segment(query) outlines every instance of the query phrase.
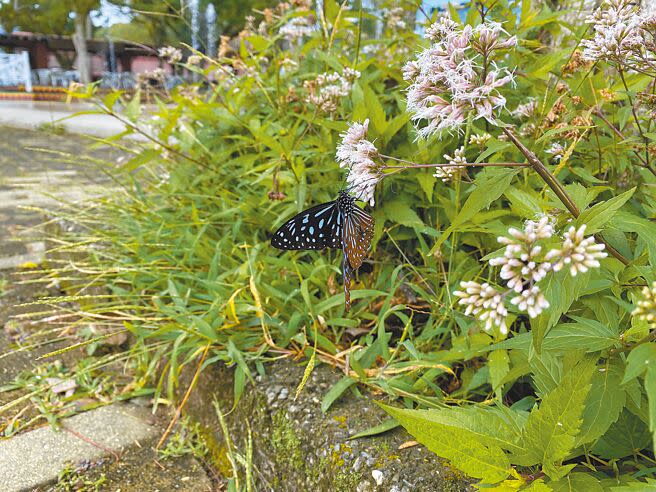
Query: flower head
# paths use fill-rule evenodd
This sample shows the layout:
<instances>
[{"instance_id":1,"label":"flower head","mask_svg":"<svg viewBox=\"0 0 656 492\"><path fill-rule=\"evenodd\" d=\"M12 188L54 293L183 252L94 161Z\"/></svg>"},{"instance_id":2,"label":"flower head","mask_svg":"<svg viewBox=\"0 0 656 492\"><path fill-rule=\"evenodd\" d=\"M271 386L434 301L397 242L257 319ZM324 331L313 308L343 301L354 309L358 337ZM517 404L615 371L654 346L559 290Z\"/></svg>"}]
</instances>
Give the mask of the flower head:
<instances>
[{"instance_id":1,"label":"flower head","mask_svg":"<svg viewBox=\"0 0 656 492\"><path fill-rule=\"evenodd\" d=\"M548 308L551 304L547 301L537 285L525 289L518 295L511 299L511 303L517 306L519 310L523 311L528 313L530 318L534 318L541 314L543 310Z\"/></svg>"},{"instance_id":2,"label":"flower head","mask_svg":"<svg viewBox=\"0 0 656 492\"><path fill-rule=\"evenodd\" d=\"M546 153L554 155L553 156L554 161L559 162L564 156L566 152L565 148L562 144L558 142L554 142L549 148L545 150Z\"/></svg>"},{"instance_id":3,"label":"flower head","mask_svg":"<svg viewBox=\"0 0 656 492\"><path fill-rule=\"evenodd\" d=\"M349 95L354 81L360 76L360 72L347 67L342 74L336 72L319 74L316 79L307 81L303 84L308 92L308 101L318 107L321 111L329 113L336 111L341 99Z\"/></svg>"},{"instance_id":4,"label":"flower head","mask_svg":"<svg viewBox=\"0 0 656 492\"><path fill-rule=\"evenodd\" d=\"M641 62L640 58L650 34L651 18L650 12L646 11L641 12L639 7L627 0L606 0L587 20L593 27L593 38L580 42L584 49L581 57L586 60L595 61L604 60L624 64L630 61Z\"/></svg>"},{"instance_id":5,"label":"flower head","mask_svg":"<svg viewBox=\"0 0 656 492\"><path fill-rule=\"evenodd\" d=\"M461 172L461 166L468 164L465 156L465 147L463 146L455 150L453 158L445 153L444 157L451 166L438 167L435 171L434 176L441 179L445 183L450 181Z\"/></svg>"},{"instance_id":6,"label":"flower head","mask_svg":"<svg viewBox=\"0 0 656 492\"><path fill-rule=\"evenodd\" d=\"M527 220L523 231L511 227L508 232L511 237L502 236L498 238L498 242L506 245L503 257L491 259L489 263L493 266L501 266L501 278L507 281L508 287L518 293L524 291L526 285L530 286L544 278L552 266L541 258L542 246L538 244L538 240L550 238L553 233L553 225L547 216L544 216L537 221Z\"/></svg>"},{"instance_id":7,"label":"flower head","mask_svg":"<svg viewBox=\"0 0 656 492\"><path fill-rule=\"evenodd\" d=\"M534 98L530 98L527 102L519 105L515 110L511 112L511 115L517 118L528 118L532 116L537 112L538 106L537 102Z\"/></svg>"},{"instance_id":8,"label":"flower head","mask_svg":"<svg viewBox=\"0 0 656 492\"><path fill-rule=\"evenodd\" d=\"M460 298L458 304L466 306L465 315L473 315L481 321L485 322L484 329L489 332L494 326L499 327L501 334L507 334L508 330L506 323L507 311L504 305L504 298L501 292L492 287L487 283L480 284L472 281L459 283L463 291L455 291L453 294Z\"/></svg>"},{"instance_id":9,"label":"flower head","mask_svg":"<svg viewBox=\"0 0 656 492\"><path fill-rule=\"evenodd\" d=\"M403 72L404 78L410 82L407 95L407 108L416 124L425 120L425 126L419 128L419 136L426 137L444 131L459 131L466 121L468 113L473 112L475 118L484 118L492 122L496 112L505 106L506 100L498 89L514 81L509 70L495 64L493 60L496 51L514 46L515 40L504 37L504 33L498 24L485 23L473 28L468 25L462 27L448 18L441 18L426 30L426 37L434 43L405 65ZM486 60L483 67L481 59Z\"/></svg>"},{"instance_id":10,"label":"flower head","mask_svg":"<svg viewBox=\"0 0 656 492\"><path fill-rule=\"evenodd\" d=\"M187 64L195 66L201 64L203 58L199 55L190 55L187 60Z\"/></svg>"},{"instance_id":11,"label":"flower head","mask_svg":"<svg viewBox=\"0 0 656 492\"><path fill-rule=\"evenodd\" d=\"M173 64L180 62L182 58L182 53L180 49L175 48L171 46L166 46L168 47L163 47L158 50L159 57L166 59L167 62Z\"/></svg>"},{"instance_id":12,"label":"flower head","mask_svg":"<svg viewBox=\"0 0 656 492\"><path fill-rule=\"evenodd\" d=\"M564 233L562 245L560 249L553 249L546 255L546 259L553 261L552 267L555 272L559 271L565 266L569 267L570 275L575 276L580 272L585 272L590 268L596 268L600 266L599 260L608 256L604 250L606 245L596 243L594 236L585 237L586 224L577 229L573 225Z\"/></svg>"},{"instance_id":13,"label":"flower head","mask_svg":"<svg viewBox=\"0 0 656 492\"><path fill-rule=\"evenodd\" d=\"M636 307L632 313L632 315L640 319L647 321L649 324L656 325L656 281L652 283L651 287L647 286L642 289L642 299L636 303Z\"/></svg>"},{"instance_id":14,"label":"flower head","mask_svg":"<svg viewBox=\"0 0 656 492\"><path fill-rule=\"evenodd\" d=\"M311 16L305 16L301 17L294 17L282 26L279 28L279 34L291 42L296 41L304 37L312 35L317 29L315 19Z\"/></svg>"},{"instance_id":15,"label":"flower head","mask_svg":"<svg viewBox=\"0 0 656 492\"><path fill-rule=\"evenodd\" d=\"M484 133L482 134L474 134L470 136L470 141L468 142L472 145L477 145L481 147L485 146L488 141L492 138L490 134L488 133Z\"/></svg>"},{"instance_id":16,"label":"flower head","mask_svg":"<svg viewBox=\"0 0 656 492\"><path fill-rule=\"evenodd\" d=\"M403 30L407 28L407 23L404 18L406 15L406 11L401 7L393 7L393 8L386 10L383 15L386 23L386 27L391 30Z\"/></svg>"},{"instance_id":17,"label":"flower head","mask_svg":"<svg viewBox=\"0 0 656 492\"><path fill-rule=\"evenodd\" d=\"M347 183L356 197L362 201L369 202L372 207L375 203L374 196L375 187L383 175L382 170L383 166L374 160L379 158L378 151L373 143L365 138L367 133L369 121L368 119L361 123L352 123L346 132L341 135L343 141L337 146L336 158L341 167L348 167Z\"/></svg>"}]
</instances>

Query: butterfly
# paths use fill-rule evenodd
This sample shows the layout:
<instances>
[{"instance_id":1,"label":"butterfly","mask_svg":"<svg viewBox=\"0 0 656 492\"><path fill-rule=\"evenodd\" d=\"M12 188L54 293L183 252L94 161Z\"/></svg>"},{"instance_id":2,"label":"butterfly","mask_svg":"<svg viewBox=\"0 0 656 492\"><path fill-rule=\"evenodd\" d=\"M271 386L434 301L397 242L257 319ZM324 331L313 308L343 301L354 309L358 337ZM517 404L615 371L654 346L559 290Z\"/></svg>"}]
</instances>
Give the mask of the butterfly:
<instances>
[{"instance_id":1,"label":"butterfly","mask_svg":"<svg viewBox=\"0 0 656 492\"><path fill-rule=\"evenodd\" d=\"M355 199L343 190L336 200L311 207L295 216L282 225L275 233L271 240L272 246L284 250L317 250L329 248L343 250L342 270L343 274L346 311L350 308L350 287L354 272L362 263L369 249L374 231L374 218L356 205Z\"/></svg>"}]
</instances>

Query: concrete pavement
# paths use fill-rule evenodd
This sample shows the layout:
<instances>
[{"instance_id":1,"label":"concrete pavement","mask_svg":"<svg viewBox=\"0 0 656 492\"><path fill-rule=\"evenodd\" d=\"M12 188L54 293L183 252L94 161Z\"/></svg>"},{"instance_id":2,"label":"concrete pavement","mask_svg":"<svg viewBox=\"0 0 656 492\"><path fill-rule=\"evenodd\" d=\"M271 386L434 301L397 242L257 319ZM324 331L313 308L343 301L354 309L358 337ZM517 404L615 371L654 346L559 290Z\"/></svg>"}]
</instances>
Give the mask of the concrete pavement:
<instances>
[{"instance_id":1,"label":"concrete pavement","mask_svg":"<svg viewBox=\"0 0 656 492\"><path fill-rule=\"evenodd\" d=\"M99 114L72 116L78 112L96 109L92 105L81 103L68 104L60 102L42 101L0 101L0 125L5 125L17 128L34 129L47 124L61 124L68 132L89 135L104 138L120 133L125 130L124 125L111 116Z\"/></svg>"}]
</instances>

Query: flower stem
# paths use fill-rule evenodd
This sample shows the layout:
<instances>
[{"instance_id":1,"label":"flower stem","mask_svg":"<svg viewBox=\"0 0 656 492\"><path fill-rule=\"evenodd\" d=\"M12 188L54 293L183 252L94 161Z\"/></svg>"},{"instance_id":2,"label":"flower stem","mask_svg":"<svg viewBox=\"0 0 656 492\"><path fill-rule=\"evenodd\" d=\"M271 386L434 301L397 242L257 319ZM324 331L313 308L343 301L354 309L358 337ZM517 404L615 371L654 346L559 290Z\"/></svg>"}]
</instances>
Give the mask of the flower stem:
<instances>
[{"instance_id":1,"label":"flower stem","mask_svg":"<svg viewBox=\"0 0 656 492\"><path fill-rule=\"evenodd\" d=\"M526 158L535 171L552 190L569 211L575 218L580 215L580 211L577 206L569 196L563 186L557 179L532 151L527 148L509 129L503 128L504 132L513 143ZM595 238L604 244L609 253L625 265L629 265L629 260L618 251L606 242L601 235L596 234Z\"/></svg>"},{"instance_id":2,"label":"flower stem","mask_svg":"<svg viewBox=\"0 0 656 492\"><path fill-rule=\"evenodd\" d=\"M470 163L462 164L440 163L421 164L410 161L381 154L380 155L381 158L388 159L408 164L407 166L386 166L386 168L395 169L429 168L452 167L530 167L531 165L527 163L507 162L490 162Z\"/></svg>"}]
</instances>

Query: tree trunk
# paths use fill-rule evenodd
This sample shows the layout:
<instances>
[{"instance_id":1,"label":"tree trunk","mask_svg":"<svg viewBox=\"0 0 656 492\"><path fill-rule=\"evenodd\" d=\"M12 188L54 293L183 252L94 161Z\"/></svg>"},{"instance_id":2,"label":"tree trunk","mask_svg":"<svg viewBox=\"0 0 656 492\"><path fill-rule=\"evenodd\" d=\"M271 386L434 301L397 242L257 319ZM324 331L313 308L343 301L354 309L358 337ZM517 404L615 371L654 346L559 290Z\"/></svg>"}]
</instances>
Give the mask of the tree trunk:
<instances>
[{"instance_id":1,"label":"tree trunk","mask_svg":"<svg viewBox=\"0 0 656 492\"><path fill-rule=\"evenodd\" d=\"M80 75L80 83L87 84L91 82L91 60L87 48L86 23L86 17L79 14L77 14L75 18L75 31L73 37L73 44L74 44L77 56L77 64Z\"/></svg>"}]
</instances>

